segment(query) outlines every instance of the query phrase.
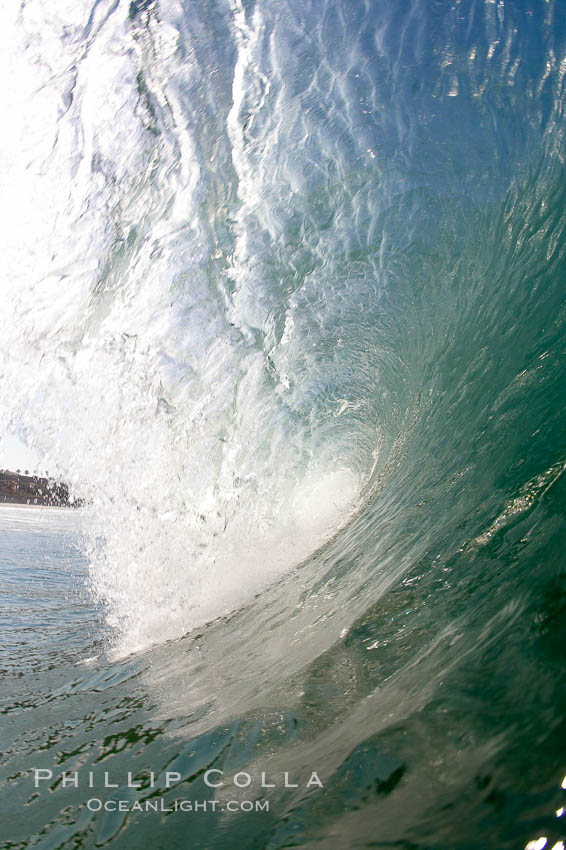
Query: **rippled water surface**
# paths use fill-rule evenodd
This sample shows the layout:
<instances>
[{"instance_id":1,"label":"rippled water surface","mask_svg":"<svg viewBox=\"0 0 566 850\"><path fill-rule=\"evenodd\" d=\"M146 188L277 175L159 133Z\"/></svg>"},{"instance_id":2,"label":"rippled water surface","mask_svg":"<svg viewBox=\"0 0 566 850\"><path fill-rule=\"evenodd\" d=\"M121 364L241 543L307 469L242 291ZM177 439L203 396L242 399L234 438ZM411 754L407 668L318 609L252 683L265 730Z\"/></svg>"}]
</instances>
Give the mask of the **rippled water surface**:
<instances>
[{"instance_id":1,"label":"rippled water surface","mask_svg":"<svg viewBox=\"0 0 566 850\"><path fill-rule=\"evenodd\" d=\"M562 850L566 780L564 555L566 551L565 149L566 6L559 0L316 0L217 0L8 1L0 12L3 125L0 153L1 281L0 428L18 431L85 505L79 510L0 506L1 848L328 848L404 848L408 850Z\"/></svg>"}]
</instances>

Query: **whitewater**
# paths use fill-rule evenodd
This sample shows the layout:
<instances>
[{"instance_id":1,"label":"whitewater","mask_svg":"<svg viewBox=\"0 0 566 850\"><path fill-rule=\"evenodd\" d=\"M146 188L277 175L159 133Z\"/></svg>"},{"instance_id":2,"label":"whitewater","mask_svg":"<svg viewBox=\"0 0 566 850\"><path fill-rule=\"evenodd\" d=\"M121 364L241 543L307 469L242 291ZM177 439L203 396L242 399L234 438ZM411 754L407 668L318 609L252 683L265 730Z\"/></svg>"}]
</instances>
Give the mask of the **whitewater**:
<instances>
[{"instance_id":1,"label":"whitewater","mask_svg":"<svg viewBox=\"0 0 566 850\"><path fill-rule=\"evenodd\" d=\"M57 0L7 0L0 11L3 124L0 152L0 301L0 429L18 434L83 505L77 510L0 507L2 742L0 847L328 848L395 847L446 850L563 847L564 667L566 211L565 142L566 15L562 0L283 0ZM93 779L100 808L87 806L86 780L64 784L61 772ZM178 800L219 803L198 813L172 804ZM267 809L228 808L234 799L271 804ZM222 776L222 787L204 783L210 769ZM103 784L103 771L116 778L118 790ZM52 773L35 787L34 769ZM314 770L324 787L306 786Z\"/></svg>"}]
</instances>

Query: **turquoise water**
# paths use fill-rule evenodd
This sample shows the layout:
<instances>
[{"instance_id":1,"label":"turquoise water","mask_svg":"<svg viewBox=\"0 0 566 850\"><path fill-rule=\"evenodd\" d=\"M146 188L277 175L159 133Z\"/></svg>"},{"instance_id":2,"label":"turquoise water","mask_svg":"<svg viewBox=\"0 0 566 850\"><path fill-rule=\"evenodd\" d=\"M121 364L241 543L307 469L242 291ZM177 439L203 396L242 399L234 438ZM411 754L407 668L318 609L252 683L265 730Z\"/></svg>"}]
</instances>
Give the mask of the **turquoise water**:
<instances>
[{"instance_id":1,"label":"turquoise water","mask_svg":"<svg viewBox=\"0 0 566 850\"><path fill-rule=\"evenodd\" d=\"M274 3L208 2L31 2L2 9L6 132L1 159L4 251L0 426L17 430L88 506L77 511L4 507L0 513L2 739L0 848L17 848L392 848L444 850L563 847L565 774L564 667L566 209L564 96L566 49L564 6L557 0Z\"/></svg>"}]
</instances>

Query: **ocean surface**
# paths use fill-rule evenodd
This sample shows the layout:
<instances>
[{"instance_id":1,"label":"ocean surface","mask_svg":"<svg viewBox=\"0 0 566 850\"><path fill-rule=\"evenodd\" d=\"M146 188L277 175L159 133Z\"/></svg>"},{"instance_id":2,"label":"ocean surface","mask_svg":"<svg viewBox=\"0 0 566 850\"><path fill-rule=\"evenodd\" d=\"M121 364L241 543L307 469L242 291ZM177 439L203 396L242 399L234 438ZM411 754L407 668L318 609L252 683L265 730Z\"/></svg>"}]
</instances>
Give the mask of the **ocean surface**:
<instances>
[{"instance_id":1,"label":"ocean surface","mask_svg":"<svg viewBox=\"0 0 566 850\"><path fill-rule=\"evenodd\" d=\"M566 797L566 2L560 0L61 0L5 0L0 11L2 142L0 146L0 430L17 432L84 504L81 510L0 506L0 848L150 850L355 850L564 850Z\"/></svg>"}]
</instances>

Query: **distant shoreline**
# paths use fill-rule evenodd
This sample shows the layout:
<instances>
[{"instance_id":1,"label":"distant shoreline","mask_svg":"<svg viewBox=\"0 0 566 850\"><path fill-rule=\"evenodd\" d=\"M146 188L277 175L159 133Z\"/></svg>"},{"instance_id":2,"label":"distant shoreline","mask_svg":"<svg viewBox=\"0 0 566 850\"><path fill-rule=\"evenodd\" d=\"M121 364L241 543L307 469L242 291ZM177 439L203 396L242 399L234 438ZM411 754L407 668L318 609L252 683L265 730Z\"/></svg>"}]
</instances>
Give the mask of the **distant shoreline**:
<instances>
[{"instance_id":1,"label":"distant shoreline","mask_svg":"<svg viewBox=\"0 0 566 850\"><path fill-rule=\"evenodd\" d=\"M68 486L51 478L14 472L3 469L0 473L0 505L40 506L47 507L79 507L81 504L71 499Z\"/></svg>"},{"instance_id":2,"label":"distant shoreline","mask_svg":"<svg viewBox=\"0 0 566 850\"><path fill-rule=\"evenodd\" d=\"M67 504L35 503L24 501L26 502L6 501L0 501L0 510L3 508L38 508L61 509L65 510L76 509L83 506L81 504Z\"/></svg>"}]
</instances>

